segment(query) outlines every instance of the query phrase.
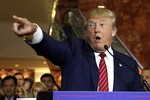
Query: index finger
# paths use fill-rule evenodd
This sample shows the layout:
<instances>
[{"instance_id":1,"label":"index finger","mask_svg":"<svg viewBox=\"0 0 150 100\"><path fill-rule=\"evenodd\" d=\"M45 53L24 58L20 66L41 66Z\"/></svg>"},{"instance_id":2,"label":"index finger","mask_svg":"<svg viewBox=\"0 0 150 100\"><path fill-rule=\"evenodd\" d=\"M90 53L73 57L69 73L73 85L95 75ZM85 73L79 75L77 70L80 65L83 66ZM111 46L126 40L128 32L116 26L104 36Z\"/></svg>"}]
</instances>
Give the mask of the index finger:
<instances>
[{"instance_id":1,"label":"index finger","mask_svg":"<svg viewBox=\"0 0 150 100\"><path fill-rule=\"evenodd\" d=\"M19 17L15 15L12 16L13 18L16 22L17 23L22 24L26 22L26 19L21 17Z\"/></svg>"}]
</instances>

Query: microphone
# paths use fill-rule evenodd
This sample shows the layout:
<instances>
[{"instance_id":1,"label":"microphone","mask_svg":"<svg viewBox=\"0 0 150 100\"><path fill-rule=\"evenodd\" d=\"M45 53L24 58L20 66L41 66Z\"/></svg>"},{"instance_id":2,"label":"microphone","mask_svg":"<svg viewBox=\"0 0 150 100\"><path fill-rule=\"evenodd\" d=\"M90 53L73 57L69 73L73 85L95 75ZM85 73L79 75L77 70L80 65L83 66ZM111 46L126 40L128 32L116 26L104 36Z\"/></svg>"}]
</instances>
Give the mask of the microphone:
<instances>
[{"instance_id":1,"label":"microphone","mask_svg":"<svg viewBox=\"0 0 150 100\"><path fill-rule=\"evenodd\" d=\"M104 49L107 50L110 55L117 60L125 65L138 75L139 75L139 76L141 79L144 85L147 89L149 92L150 90L150 85L146 82L148 81L144 80L142 76L135 70L131 67L129 66L125 63L113 55L109 52L108 47L107 45L104 45Z\"/></svg>"}]
</instances>

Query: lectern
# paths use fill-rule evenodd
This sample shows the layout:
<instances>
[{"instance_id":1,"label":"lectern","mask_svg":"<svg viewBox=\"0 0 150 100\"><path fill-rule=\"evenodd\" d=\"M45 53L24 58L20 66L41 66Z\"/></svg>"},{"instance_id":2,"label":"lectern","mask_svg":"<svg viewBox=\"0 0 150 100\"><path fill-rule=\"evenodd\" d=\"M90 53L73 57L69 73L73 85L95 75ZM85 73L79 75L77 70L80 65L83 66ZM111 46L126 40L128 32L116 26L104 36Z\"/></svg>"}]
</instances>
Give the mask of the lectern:
<instances>
[{"instance_id":1,"label":"lectern","mask_svg":"<svg viewBox=\"0 0 150 100\"><path fill-rule=\"evenodd\" d=\"M56 91L51 94L52 93L42 93L42 94L40 98L40 99L37 98L37 100L146 100L150 100L150 93L148 92L96 92L92 91L94 92L88 91Z\"/></svg>"}]
</instances>

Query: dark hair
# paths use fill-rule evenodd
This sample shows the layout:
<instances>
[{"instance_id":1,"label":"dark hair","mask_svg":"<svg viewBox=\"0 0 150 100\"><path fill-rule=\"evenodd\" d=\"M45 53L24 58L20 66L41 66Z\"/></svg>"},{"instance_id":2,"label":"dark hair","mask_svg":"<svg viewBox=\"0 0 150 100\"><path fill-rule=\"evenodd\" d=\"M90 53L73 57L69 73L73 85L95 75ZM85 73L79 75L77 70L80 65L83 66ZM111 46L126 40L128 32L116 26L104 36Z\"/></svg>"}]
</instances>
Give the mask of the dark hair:
<instances>
[{"instance_id":1,"label":"dark hair","mask_svg":"<svg viewBox=\"0 0 150 100\"><path fill-rule=\"evenodd\" d=\"M5 77L4 77L2 81L2 86L3 86L5 81L8 80L13 79L13 80L16 86L17 84L17 79L13 76L9 75Z\"/></svg>"},{"instance_id":2,"label":"dark hair","mask_svg":"<svg viewBox=\"0 0 150 100\"><path fill-rule=\"evenodd\" d=\"M19 73L16 73L12 76L21 75L23 78L24 80L24 78L23 74L18 72Z\"/></svg>"},{"instance_id":3,"label":"dark hair","mask_svg":"<svg viewBox=\"0 0 150 100\"><path fill-rule=\"evenodd\" d=\"M53 75L48 73L46 73L42 75L40 79L42 81L43 76L44 77L48 77L52 79L53 83L55 83L55 81Z\"/></svg>"},{"instance_id":4,"label":"dark hair","mask_svg":"<svg viewBox=\"0 0 150 100\"><path fill-rule=\"evenodd\" d=\"M25 80L24 78L25 82L29 82L30 84L29 90L30 89L31 89L34 82L33 81L31 78L25 78Z\"/></svg>"}]
</instances>

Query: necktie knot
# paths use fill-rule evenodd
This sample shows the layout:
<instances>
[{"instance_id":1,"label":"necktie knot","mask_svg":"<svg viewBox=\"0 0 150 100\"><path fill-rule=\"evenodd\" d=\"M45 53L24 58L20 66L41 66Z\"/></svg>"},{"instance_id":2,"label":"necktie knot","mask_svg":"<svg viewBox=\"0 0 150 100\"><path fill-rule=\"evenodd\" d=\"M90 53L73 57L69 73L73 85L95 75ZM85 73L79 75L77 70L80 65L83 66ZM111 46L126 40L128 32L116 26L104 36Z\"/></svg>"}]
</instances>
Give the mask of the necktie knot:
<instances>
[{"instance_id":1,"label":"necktie knot","mask_svg":"<svg viewBox=\"0 0 150 100\"><path fill-rule=\"evenodd\" d=\"M100 55L101 58L103 58L107 55L103 52L101 52Z\"/></svg>"}]
</instances>

